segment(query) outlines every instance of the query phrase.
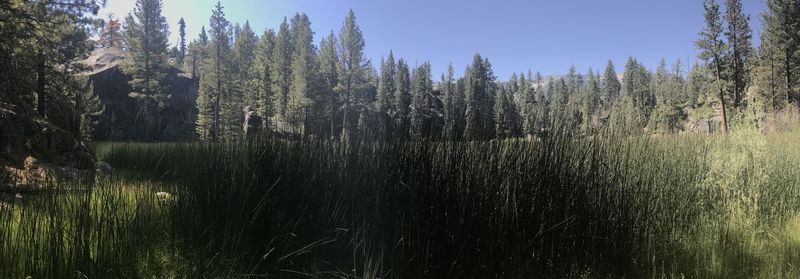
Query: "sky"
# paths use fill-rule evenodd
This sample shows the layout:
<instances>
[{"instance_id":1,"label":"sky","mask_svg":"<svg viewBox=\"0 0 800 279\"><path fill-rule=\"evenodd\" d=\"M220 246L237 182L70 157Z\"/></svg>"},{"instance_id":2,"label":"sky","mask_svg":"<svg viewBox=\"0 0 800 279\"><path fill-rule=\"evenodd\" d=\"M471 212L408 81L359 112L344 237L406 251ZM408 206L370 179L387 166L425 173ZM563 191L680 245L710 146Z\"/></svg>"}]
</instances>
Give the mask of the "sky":
<instances>
[{"instance_id":1,"label":"sky","mask_svg":"<svg viewBox=\"0 0 800 279\"><path fill-rule=\"evenodd\" d=\"M698 52L693 43L704 25L702 0L401 0L221 0L227 19L234 23L243 23L247 20L258 35L267 29L276 29L284 17L290 17L297 13L307 13L317 42L331 31L338 32L349 9L353 10L366 41L365 54L377 68L381 60L391 49L396 58L404 58L413 66L430 60L435 78L447 70L448 63L453 63L457 76L461 74L476 52L488 58L500 80L505 80L514 72L538 71L545 75L565 74L572 64L582 73L591 68L602 71L609 59L613 61L618 72L622 71L628 57L633 56L653 70L662 58L670 65L679 58L685 66L695 61ZM170 44L175 45L178 39L177 22L182 16L187 24L187 41L196 38L202 25L207 26L215 0L163 0L163 12L170 26ZM133 9L135 0L108 0L107 6L99 11L102 18L111 14L121 19ZM760 15L766 5L760 0L742 0L745 12L750 15L755 41L761 28Z\"/></svg>"}]
</instances>

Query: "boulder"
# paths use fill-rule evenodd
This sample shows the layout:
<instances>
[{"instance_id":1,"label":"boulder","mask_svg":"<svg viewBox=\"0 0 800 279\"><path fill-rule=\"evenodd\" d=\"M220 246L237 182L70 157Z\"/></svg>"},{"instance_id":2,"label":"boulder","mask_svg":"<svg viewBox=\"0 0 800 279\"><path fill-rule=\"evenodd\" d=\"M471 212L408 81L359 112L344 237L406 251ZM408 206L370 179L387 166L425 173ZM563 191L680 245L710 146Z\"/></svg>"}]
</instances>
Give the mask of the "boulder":
<instances>
[{"instance_id":1,"label":"boulder","mask_svg":"<svg viewBox=\"0 0 800 279\"><path fill-rule=\"evenodd\" d=\"M49 123L34 113L25 111L7 104L0 103L0 147L0 189L42 189L57 186L63 183L80 181L92 177L94 173L95 157L91 150L81 142L75 139L73 134Z\"/></svg>"},{"instance_id":2,"label":"boulder","mask_svg":"<svg viewBox=\"0 0 800 279\"><path fill-rule=\"evenodd\" d=\"M245 116L243 126L243 131L246 137L250 138L255 136L259 134L260 127L264 124L261 118L251 106L246 106L243 111Z\"/></svg>"},{"instance_id":3,"label":"boulder","mask_svg":"<svg viewBox=\"0 0 800 279\"><path fill-rule=\"evenodd\" d=\"M110 164L107 163L103 161L98 161L97 166L97 173L99 178L103 178L109 176L113 171L113 169Z\"/></svg>"},{"instance_id":4,"label":"boulder","mask_svg":"<svg viewBox=\"0 0 800 279\"><path fill-rule=\"evenodd\" d=\"M164 80L169 97L161 106L157 114L152 114L152 117L144 117L140 112L141 104L137 99L129 94L133 91L129 83L132 78L122 70L122 64L127 54L124 50L117 48L98 48L92 52L88 58L77 62L89 69L82 74L88 75L95 92L105 109L97 119L97 124L93 134L94 140L109 141L177 141L190 140L195 137L196 100L198 92L198 81L190 75L186 74L171 65L167 68Z\"/></svg>"}]
</instances>

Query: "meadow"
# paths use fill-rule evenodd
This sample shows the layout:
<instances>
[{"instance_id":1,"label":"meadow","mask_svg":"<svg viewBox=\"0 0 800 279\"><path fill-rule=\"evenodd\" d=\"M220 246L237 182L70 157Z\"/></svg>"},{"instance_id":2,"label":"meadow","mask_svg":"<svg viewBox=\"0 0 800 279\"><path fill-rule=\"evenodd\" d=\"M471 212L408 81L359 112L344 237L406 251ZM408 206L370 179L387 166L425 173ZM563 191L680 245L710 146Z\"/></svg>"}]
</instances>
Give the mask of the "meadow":
<instances>
[{"instance_id":1,"label":"meadow","mask_svg":"<svg viewBox=\"0 0 800 279\"><path fill-rule=\"evenodd\" d=\"M43 193L21 197L3 196L0 211L0 278L110 278L115 277L178 278L682 278L800 278L800 132L789 131L765 135L745 127L725 136L678 135L657 137L633 137L610 133L584 139L559 131L541 140L513 140L482 142L391 142L264 139L248 142L212 143L95 143L97 157L115 167L114 174L85 189L61 193Z\"/></svg>"}]
</instances>

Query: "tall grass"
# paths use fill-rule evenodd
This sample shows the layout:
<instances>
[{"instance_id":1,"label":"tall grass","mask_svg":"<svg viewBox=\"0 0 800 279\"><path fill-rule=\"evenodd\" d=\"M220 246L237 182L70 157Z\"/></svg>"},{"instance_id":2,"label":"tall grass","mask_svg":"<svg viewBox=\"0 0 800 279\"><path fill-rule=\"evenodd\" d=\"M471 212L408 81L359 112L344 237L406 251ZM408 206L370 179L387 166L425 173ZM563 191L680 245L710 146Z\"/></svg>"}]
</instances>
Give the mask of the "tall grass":
<instances>
[{"instance_id":1,"label":"tall grass","mask_svg":"<svg viewBox=\"0 0 800 279\"><path fill-rule=\"evenodd\" d=\"M609 136L575 140L564 132L542 141L511 140L498 142L453 143L449 142L352 142L347 144L317 140L266 140L247 143L200 144L118 144L105 146L102 157L119 167L180 184L179 234L199 252L203 274L256 274L277 277L453 278L526 278L534 276L580 277L667 277L740 278L797 276L798 244L795 240L798 207L797 168L785 167L800 164L800 154L785 143L798 139L795 133L766 137L745 129L729 137L679 137L649 138Z\"/></svg>"},{"instance_id":2,"label":"tall grass","mask_svg":"<svg viewBox=\"0 0 800 279\"><path fill-rule=\"evenodd\" d=\"M391 142L259 139L251 142L167 144L102 144L97 147L98 156L133 180L96 188L90 193L73 195L91 201L70 203L60 196L51 201L61 213L67 204L85 204L105 210L78 210L83 217L61 220L84 220L93 226L75 225L85 231L83 254L65 252L48 258L64 259L58 270L76 270L120 277L141 277L160 273L167 277L369 278L783 278L800 276L800 132L765 136L744 128L729 136L709 137L694 136L640 137L608 135L580 139L561 132L540 141L513 140L486 142ZM0 263L17 266L10 272L36 270L37 242L21 241L23 249L0 249ZM4 232L21 230L0 230L0 241L18 241L26 238ZM174 194L168 203L153 200L155 190ZM45 228L44 242L56 241L60 232ZM32 220L63 216L52 212ZM15 215L0 220L23 220ZM9 255L27 260L4 260Z\"/></svg>"}]
</instances>

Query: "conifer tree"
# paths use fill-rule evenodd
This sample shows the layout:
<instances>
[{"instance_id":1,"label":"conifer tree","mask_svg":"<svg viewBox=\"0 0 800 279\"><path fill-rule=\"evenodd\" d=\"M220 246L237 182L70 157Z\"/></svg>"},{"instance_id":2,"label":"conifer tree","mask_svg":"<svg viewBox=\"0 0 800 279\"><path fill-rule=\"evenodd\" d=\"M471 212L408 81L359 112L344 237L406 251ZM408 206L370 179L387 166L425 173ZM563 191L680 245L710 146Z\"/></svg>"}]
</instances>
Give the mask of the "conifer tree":
<instances>
[{"instance_id":1,"label":"conifer tree","mask_svg":"<svg viewBox=\"0 0 800 279\"><path fill-rule=\"evenodd\" d=\"M496 99L494 103L494 133L496 138L504 139L518 136L518 121L516 111L513 102L513 96L511 92L512 87L510 86L500 86L495 96Z\"/></svg>"},{"instance_id":2,"label":"conifer tree","mask_svg":"<svg viewBox=\"0 0 800 279\"><path fill-rule=\"evenodd\" d=\"M258 82L255 69L254 62L256 58L256 47L258 39L253 31L250 27L249 22L246 22L239 30L238 34L235 38L229 60L229 83L226 97L222 109L222 118L224 130L223 134L228 138L235 138L242 134L243 130L242 126L243 122L243 108L248 107L254 108L257 103Z\"/></svg>"},{"instance_id":3,"label":"conifer tree","mask_svg":"<svg viewBox=\"0 0 800 279\"><path fill-rule=\"evenodd\" d=\"M157 139L160 114L157 110L166 107L169 96L164 79L166 75L167 43L167 24L166 19L162 14L162 0L137 0L133 15L128 19L127 42L128 53L125 64L124 71L132 77L129 83L134 91L128 95L139 101L141 117L136 119L142 119L145 139L150 140Z\"/></svg>"},{"instance_id":4,"label":"conifer tree","mask_svg":"<svg viewBox=\"0 0 800 279\"><path fill-rule=\"evenodd\" d=\"M256 76L256 88L257 95L255 99L257 107L256 112L264 121L264 127L269 130L271 123L271 117L274 115L272 77L270 69L275 42L275 32L271 29L267 29L261 37L256 47L255 63L254 68Z\"/></svg>"},{"instance_id":5,"label":"conifer tree","mask_svg":"<svg viewBox=\"0 0 800 279\"><path fill-rule=\"evenodd\" d=\"M182 67L186 54L186 37L185 39L186 31L186 25L184 20L182 16L178 23L178 28L179 40L178 44L179 54L178 58L176 61L178 67Z\"/></svg>"},{"instance_id":6,"label":"conifer tree","mask_svg":"<svg viewBox=\"0 0 800 279\"><path fill-rule=\"evenodd\" d=\"M696 45L701 51L700 58L706 62L713 70L715 78L714 86L718 96L718 101L721 108L723 130L726 134L728 129L725 94L724 92L725 88L723 77L725 70L725 64L724 57L727 48L721 37L723 32L722 21L719 5L715 0L704 0L704 6L705 12L704 14L706 25L700 33L700 39L696 40Z\"/></svg>"},{"instance_id":7,"label":"conifer tree","mask_svg":"<svg viewBox=\"0 0 800 279\"><path fill-rule=\"evenodd\" d=\"M442 137L443 139L453 141L457 139L456 133L457 129L457 124L459 116L458 99L458 94L456 91L456 86L454 78L454 69L452 63L448 67L447 75L442 75L440 87L444 96L443 104L444 106L444 122L445 126Z\"/></svg>"},{"instance_id":8,"label":"conifer tree","mask_svg":"<svg viewBox=\"0 0 800 279\"><path fill-rule=\"evenodd\" d=\"M270 71L272 79L272 91L274 94L274 98L273 102L275 110L275 116L282 121L286 121L288 110L288 98L291 85L291 60L293 49L289 24L285 17L279 28L275 41L275 45L273 49L272 60L270 67Z\"/></svg>"},{"instance_id":9,"label":"conifer tree","mask_svg":"<svg viewBox=\"0 0 800 279\"><path fill-rule=\"evenodd\" d=\"M98 44L102 47L121 47L122 39L122 35L120 32L121 24L120 20L116 19L110 14L106 22L101 31L99 38Z\"/></svg>"},{"instance_id":10,"label":"conifer tree","mask_svg":"<svg viewBox=\"0 0 800 279\"><path fill-rule=\"evenodd\" d=\"M221 115L223 100L229 93L229 89L230 85L228 84L229 68L230 38L229 34L230 24L225 18L223 7L219 1L213 10L210 20L210 29L209 58L207 62L207 73L202 75L208 82L211 87L208 93L208 97L213 100L212 104L212 124L210 138L214 141L221 139L223 130ZM201 79L201 90L209 87L202 85L203 81Z\"/></svg>"},{"instance_id":11,"label":"conifer tree","mask_svg":"<svg viewBox=\"0 0 800 279\"><path fill-rule=\"evenodd\" d=\"M335 137L337 133L337 128L338 122L336 121L339 110L339 104L336 87L339 83L338 67L339 63L339 56L336 49L337 43L336 37L332 31L328 36L322 39L320 49L319 59L320 69L320 90L321 98L326 99L326 110L328 125L328 132L330 137Z\"/></svg>"},{"instance_id":12,"label":"conifer tree","mask_svg":"<svg viewBox=\"0 0 800 279\"><path fill-rule=\"evenodd\" d=\"M598 77L599 75L594 74L592 69L590 68L587 75L587 79L582 91L582 103L581 114L583 117L582 121L583 127L582 126L583 131L588 133L591 132L594 127L593 118L599 106L601 90L599 84Z\"/></svg>"},{"instance_id":13,"label":"conifer tree","mask_svg":"<svg viewBox=\"0 0 800 279\"><path fill-rule=\"evenodd\" d=\"M396 90L396 65L393 53L390 51L387 59L381 61L381 72L377 92L376 109L378 114L380 126L378 130L389 138L393 129L392 120L392 116L396 110L394 107L393 97Z\"/></svg>"},{"instance_id":14,"label":"conifer tree","mask_svg":"<svg viewBox=\"0 0 800 279\"><path fill-rule=\"evenodd\" d=\"M702 105L706 105L708 98L707 94L711 91L710 84L713 84L713 79L708 72L707 67L705 67L696 61L687 75L686 89L685 90L687 95L688 101L692 108L698 108Z\"/></svg>"},{"instance_id":15,"label":"conifer tree","mask_svg":"<svg viewBox=\"0 0 800 279\"><path fill-rule=\"evenodd\" d=\"M201 29L198 40L189 45L192 55L192 68L193 78L198 86L198 96L196 101L197 113L195 121L195 132L200 140L211 140L211 135L214 121L213 106L213 95L214 90L211 79L205 77L205 73L210 72L209 41L204 25Z\"/></svg>"},{"instance_id":16,"label":"conifer tree","mask_svg":"<svg viewBox=\"0 0 800 279\"><path fill-rule=\"evenodd\" d=\"M287 103L287 120L296 127L300 127L300 131L304 136L313 130L312 121L318 118L315 108L316 93L315 82L318 71L316 52L316 48L313 43L313 35L307 15L303 14L296 14L291 21L291 29L293 48L291 62L291 80L289 97Z\"/></svg>"},{"instance_id":17,"label":"conifer tree","mask_svg":"<svg viewBox=\"0 0 800 279\"><path fill-rule=\"evenodd\" d=\"M429 136L432 124L432 117L430 109L430 97L432 93L433 87L431 76L431 71L430 64L427 62L419 66L413 71L412 86L412 90L413 94L410 114L411 128L411 135L416 138L424 138Z\"/></svg>"},{"instance_id":18,"label":"conifer tree","mask_svg":"<svg viewBox=\"0 0 800 279\"><path fill-rule=\"evenodd\" d=\"M365 45L363 34L359 26L357 25L356 18L352 10L350 10L344 22L339 35L339 40L340 64L339 68L340 72L340 86L344 92L343 119L342 136L346 138L350 136L353 115L349 114L353 103L354 94L365 89L368 81L367 76L368 62L363 53Z\"/></svg>"},{"instance_id":19,"label":"conifer tree","mask_svg":"<svg viewBox=\"0 0 800 279\"><path fill-rule=\"evenodd\" d=\"M409 69L405 61L401 58L398 62L397 67L397 75L395 87L395 106L397 110L395 116L396 120L396 133L402 138L409 136L410 126L410 108L412 100L411 91L411 83Z\"/></svg>"},{"instance_id":20,"label":"conifer tree","mask_svg":"<svg viewBox=\"0 0 800 279\"><path fill-rule=\"evenodd\" d=\"M484 59L478 54L476 54L471 65L465 74L466 80L466 98L465 125L464 138L467 140L487 140L494 137L494 92L496 89L495 78L488 60Z\"/></svg>"},{"instance_id":21,"label":"conifer tree","mask_svg":"<svg viewBox=\"0 0 800 279\"><path fill-rule=\"evenodd\" d=\"M618 97L622 87L618 78L613 62L609 60L604 73L603 91L603 95L602 102L606 108L610 108L612 104L616 101L617 97Z\"/></svg>"},{"instance_id":22,"label":"conifer tree","mask_svg":"<svg viewBox=\"0 0 800 279\"><path fill-rule=\"evenodd\" d=\"M749 62L752 52L752 45L751 40L752 36L752 32L749 26L749 16L744 14L742 6L741 0L725 0L726 6L726 11L727 29L724 33L727 39L729 47L728 54L728 66L733 96L732 97L734 110L739 107L744 97L749 80Z\"/></svg>"},{"instance_id":23,"label":"conifer tree","mask_svg":"<svg viewBox=\"0 0 800 279\"><path fill-rule=\"evenodd\" d=\"M795 0L766 0L767 10L763 15L764 29L762 36L762 48L763 58L771 58L773 62L762 62L761 65L769 65L771 75L776 76L768 80L776 80L781 82L775 88L780 92L774 95L782 94L787 103L796 103L798 98L797 91L800 85L797 81L797 77L800 76L800 32L796 32L800 27L800 4Z\"/></svg>"},{"instance_id":24,"label":"conifer tree","mask_svg":"<svg viewBox=\"0 0 800 279\"><path fill-rule=\"evenodd\" d=\"M652 74L641 64L635 58L631 57L626 64L625 71L623 74L622 89L625 98L629 100L636 113L633 118L639 126L634 128L641 128L648 123L652 111L656 104L656 99L652 89Z\"/></svg>"}]
</instances>

